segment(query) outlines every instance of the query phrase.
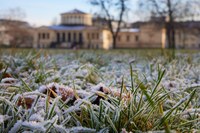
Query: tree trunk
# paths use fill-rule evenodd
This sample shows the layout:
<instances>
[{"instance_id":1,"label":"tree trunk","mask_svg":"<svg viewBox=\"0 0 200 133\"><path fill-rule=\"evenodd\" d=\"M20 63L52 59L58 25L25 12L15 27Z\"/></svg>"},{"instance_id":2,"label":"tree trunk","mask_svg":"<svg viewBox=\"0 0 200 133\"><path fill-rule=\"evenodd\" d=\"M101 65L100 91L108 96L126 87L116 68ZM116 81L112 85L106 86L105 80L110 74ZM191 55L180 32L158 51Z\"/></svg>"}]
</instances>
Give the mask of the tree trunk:
<instances>
[{"instance_id":1,"label":"tree trunk","mask_svg":"<svg viewBox=\"0 0 200 133\"><path fill-rule=\"evenodd\" d=\"M175 35L175 31L174 26L173 24L171 31L172 29L171 33L172 31L172 49L175 49L176 47Z\"/></svg>"},{"instance_id":2,"label":"tree trunk","mask_svg":"<svg viewBox=\"0 0 200 133\"><path fill-rule=\"evenodd\" d=\"M113 42L113 49L116 49L116 45L117 41L116 40L116 36L114 35L112 36Z\"/></svg>"},{"instance_id":3,"label":"tree trunk","mask_svg":"<svg viewBox=\"0 0 200 133\"><path fill-rule=\"evenodd\" d=\"M173 22L167 22L166 25L167 38L168 48L171 49L175 49L175 44L176 46L175 39L175 30Z\"/></svg>"},{"instance_id":4,"label":"tree trunk","mask_svg":"<svg viewBox=\"0 0 200 133\"><path fill-rule=\"evenodd\" d=\"M166 25L167 39L168 48L171 48L172 43L171 40L172 40L171 37L171 27L169 22L167 22Z\"/></svg>"}]
</instances>

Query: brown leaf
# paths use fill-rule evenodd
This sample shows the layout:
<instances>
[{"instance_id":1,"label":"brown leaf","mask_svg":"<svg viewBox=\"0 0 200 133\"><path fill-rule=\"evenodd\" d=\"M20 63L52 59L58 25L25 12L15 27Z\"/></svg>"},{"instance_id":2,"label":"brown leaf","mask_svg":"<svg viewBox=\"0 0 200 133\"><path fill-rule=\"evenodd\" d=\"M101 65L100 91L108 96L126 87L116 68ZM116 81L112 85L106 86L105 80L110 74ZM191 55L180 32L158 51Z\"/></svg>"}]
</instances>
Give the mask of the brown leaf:
<instances>
[{"instance_id":1,"label":"brown leaf","mask_svg":"<svg viewBox=\"0 0 200 133\"><path fill-rule=\"evenodd\" d=\"M34 101L34 99L29 97L20 97L18 100L17 106L21 106L25 108L30 109L31 108Z\"/></svg>"}]
</instances>

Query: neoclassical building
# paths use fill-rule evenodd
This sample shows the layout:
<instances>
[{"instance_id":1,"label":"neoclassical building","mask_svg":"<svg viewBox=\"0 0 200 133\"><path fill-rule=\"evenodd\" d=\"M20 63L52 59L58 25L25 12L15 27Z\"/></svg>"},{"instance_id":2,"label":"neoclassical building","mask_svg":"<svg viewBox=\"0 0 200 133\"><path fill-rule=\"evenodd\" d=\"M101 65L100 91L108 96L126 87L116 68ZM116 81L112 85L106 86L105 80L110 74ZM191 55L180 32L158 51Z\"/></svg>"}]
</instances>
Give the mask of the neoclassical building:
<instances>
[{"instance_id":1,"label":"neoclassical building","mask_svg":"<svg viewBox=\"0 0 200 133\"><path fill-rule=\"evenodd\" d=\"M100 20L96 19L90 14L81 11L76 9L66 12L61 14L61 21L60 25L47 26L43 26L35 29L34 36L34 46L32 47L39 48L76 48L99 49L97 48L104 49L108 49L112 48L112 36L105 23L105 20ZM147 22L142 22L134 23L128 27L124 25L120 31L117 40L116 48L166 48L167 46L166 35L166 31L163 24L160 20L153 19ZM200 41L199 36L200 26L200 22L183 22L181 23L177 22L176 37L176 48L200 48ZM180 27L178 26L183 25Z\"/></svg>"},{"instance_id":2,"label":"neoclassical building","mask_svg":"<svg viewBox=\"0 0 200 133\"><path fill-rule=\"evenodd\" d=\"M106 28L98 27L92 25L92 15L90 14L85 13L76 9L73 10L65 13L61 13L61 23L60 25L48 26L44 26L37 28L35 33L34 36L34 47L40 48L57 47L72 48L76 47L81 48L95 48L108 49L112 47L112 41L110 32Z\"/></svg>"}]
</instances>

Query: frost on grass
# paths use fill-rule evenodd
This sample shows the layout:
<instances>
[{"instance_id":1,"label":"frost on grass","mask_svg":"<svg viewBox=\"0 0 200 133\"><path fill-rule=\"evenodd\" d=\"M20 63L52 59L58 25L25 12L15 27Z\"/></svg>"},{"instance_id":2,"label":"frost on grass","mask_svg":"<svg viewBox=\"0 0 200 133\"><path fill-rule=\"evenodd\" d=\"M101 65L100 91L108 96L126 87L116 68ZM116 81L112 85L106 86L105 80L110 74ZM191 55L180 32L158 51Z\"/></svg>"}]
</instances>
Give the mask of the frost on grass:
<instances>
[{"instance_id":1,"label":"frost on grass","mask_svg":"<svg viewBox=\"0 0 200 133\"><path fill-rule=\"evenodd\" d=\"M34 53L26 55L5 56L6 54L1 57L1 62L8 65L7 72L5 68L0 70L0 74L4 73L0 80L0 125L0 132L8 131L11 132L102 132L116 132L120 131L125 132L146 132L150 131L155 132L165 132L167 126L177 132L184 132L199 131L200 101L200 53L188 54L178 53L176 59L169 61L167 56L151 56L133 53L123 53L107 52L103 53L85 52L72 52L60 54L54 54L47 56L43 54ZM164 75L161 80L159 73L165 70Z\"/></svg>"},{"instance_id":2,"label":"frost on grass","mask_svg":"<svg viewBox=\"0 0 200 133\"><path fill-rule=\"evenodd\" d=\"M85 132L90 133L94 133L97 131L94 129L83 127L74 127L66 130L69 132L77 133L84 132L87 133Z\"/></svg>"},{"instance_id":3,"label":"frost on grass","mask_svg":"<svg viewBox=\"0 0 200 133\"><path fill-rule=\"evenodd\" d=\"M42 113L40 111L39 113L33 114L30 116L29 120L32 121L39 122L43 122L44 120L43 116L41 115ZM40 115L40 113L41 113L41 114Z\"/></svg>"},{"instance_id":4,"label":"frost on grass","mask_svg":"<svg viewBox=\"0 0 200 133\"><path fill-rule=\"evenodd\" d=\"M8 120L10 117L7 115L0 115L0 124L4 123L4 121Z\"/></svg>"},{"instance_id":5,"label":"frost on grass","mask_svg":"<svg viewBox=\"0 0 200 133\"><path fill-rule=\"evenodd\" d=\"M42 125L41 124L41 123L34 121L28 121L30 122L25 121L24 123L23 121L21 125L33 131L38 131L45 132L46 130L44 126Z\"/></svg>"},{"instance_id":6,"label":"frost on grass","mask_svg":"<svg viewBox=\"0 0 200 133\"><path fill-rule=\"evenodd\" d=\"M14 125L9 131L9 133L14 133L18 132L21 127L22 123L22 121L20 120L18 121L14 124Z\"/></svg>"}]
</instances>

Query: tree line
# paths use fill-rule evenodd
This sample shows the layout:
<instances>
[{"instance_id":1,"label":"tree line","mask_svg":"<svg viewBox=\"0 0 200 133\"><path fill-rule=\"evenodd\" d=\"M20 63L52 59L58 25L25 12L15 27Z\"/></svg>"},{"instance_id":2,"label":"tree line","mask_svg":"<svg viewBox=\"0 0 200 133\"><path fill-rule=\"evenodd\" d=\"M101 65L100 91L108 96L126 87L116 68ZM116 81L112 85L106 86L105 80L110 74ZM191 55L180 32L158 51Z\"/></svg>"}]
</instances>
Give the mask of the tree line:
<instances>
[{"instance_id":1,"label":"tree line","mask_svg":"<svg viewBox=\"0 0 200 133\"><path fill-rule=\"evenodd\" d=\"M199 13L200 1L198 0L139 0L137 4L138 4L137 7L139 7L139 12L143 12L144 17L165 18L164 25L164 26L166 30L167 44L168 48L173 49L175 49L176 45L176 40L175 42L176 37L175 32L176 28L175 23L176 25L176 21L191 20L196 16L198 17ZM90 4L99 8L100 10L99 15L107 20L108 25L110 32L111 30L113 41L113 48L116 48L116 40L121 27L122 22L124 21L125 15L125 14L129 12L131 8L129 5L130 5L131 0L90 0ZM114 30L112 23L113 21L117 21L118 23L116 30ZM115 14L112 13L114 12Z\"/></svg>"},{"instance_id":2,"label":"tree line","mask_svg":"<svg viewBox=\"0 0 200 133\"><path fill-rule=\"evenodd\" d=\"M24 11L20 8L16 7L18 8L12 8L8 10L4 13L0 14L0 30L1 34L0 35L0 45L2 45L5 47L13 47L11 48L20 47L32 47L33 38L31 29L32 27L26 22L22 20L26 17L24 16L26 16ZM5 43L9 43L10 44L5 44ZM10 46L7 46L8 45Z\"/></svg>"}]
</instances>

